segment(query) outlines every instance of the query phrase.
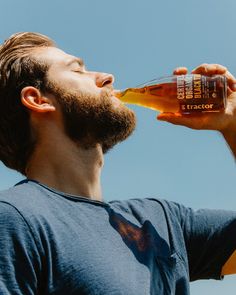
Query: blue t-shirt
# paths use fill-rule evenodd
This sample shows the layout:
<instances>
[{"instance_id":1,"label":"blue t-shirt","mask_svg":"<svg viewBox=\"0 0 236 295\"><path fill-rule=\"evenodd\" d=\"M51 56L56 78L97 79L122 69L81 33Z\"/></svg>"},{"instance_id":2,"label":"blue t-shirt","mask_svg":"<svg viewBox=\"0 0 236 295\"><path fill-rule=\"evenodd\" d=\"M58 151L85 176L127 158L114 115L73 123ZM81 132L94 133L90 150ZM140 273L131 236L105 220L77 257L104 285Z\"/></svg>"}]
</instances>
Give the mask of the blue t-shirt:
<instances>
[{"instance_id":1,"label":"blue t-shirt","mask_svg":"<svg viewBox=\"0 0 236 295\"><path fill-rule=\"evenodd\" d=\"M236 212L217 210L201 210L195 211L175 203L151 198L104 202L97 201L78 196L69 195L49 188L32 180L24 180L12 188L0 193L0 295L26 295L30 294L45 295L49 294L58 295L161 295L168 295L173 294L184 295L189 294L189 280L209 278L220 279L222 267L228 258L236 248Z\"/></svg>"}]
</instances>

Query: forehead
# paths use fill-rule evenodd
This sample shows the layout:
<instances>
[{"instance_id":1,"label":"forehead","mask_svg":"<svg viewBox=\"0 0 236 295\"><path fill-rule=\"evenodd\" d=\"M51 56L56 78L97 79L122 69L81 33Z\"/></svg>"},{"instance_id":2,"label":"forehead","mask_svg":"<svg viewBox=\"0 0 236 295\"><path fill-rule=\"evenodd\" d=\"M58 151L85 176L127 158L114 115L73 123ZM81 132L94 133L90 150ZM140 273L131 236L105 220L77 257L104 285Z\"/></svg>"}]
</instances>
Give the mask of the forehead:
<instances>
[{"instance_id":1,"label":"forehead","mask_svg":"<svg viewBox=\"0 0 236 295\"><path fill-rule=\"evenodd\" d=\"M51 66L67 66L71 61L75 60L75 57L69 54L58 48L54 47L44 47L40 48L37 48L33 54L39 59L41 59L47 63Z\"/></svg>"}]
</instances>

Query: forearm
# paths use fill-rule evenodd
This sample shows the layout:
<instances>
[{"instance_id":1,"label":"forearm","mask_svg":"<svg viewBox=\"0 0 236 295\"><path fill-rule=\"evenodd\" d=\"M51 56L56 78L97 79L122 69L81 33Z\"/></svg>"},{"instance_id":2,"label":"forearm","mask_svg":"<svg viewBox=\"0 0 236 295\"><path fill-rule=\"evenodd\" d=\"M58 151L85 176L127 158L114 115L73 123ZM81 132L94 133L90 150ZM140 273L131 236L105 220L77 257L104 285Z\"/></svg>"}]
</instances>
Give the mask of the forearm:
<instances>
[{"instance_id":1,"label":"forearm","mask_svg":"<svg viewBox=\"0 0 236 295\"><path fill-rule=\"evenodd\" d=\"M222 132L222 134L233 155L235 159L236 162L236 132Z\"/></svg>"}]
</instances>

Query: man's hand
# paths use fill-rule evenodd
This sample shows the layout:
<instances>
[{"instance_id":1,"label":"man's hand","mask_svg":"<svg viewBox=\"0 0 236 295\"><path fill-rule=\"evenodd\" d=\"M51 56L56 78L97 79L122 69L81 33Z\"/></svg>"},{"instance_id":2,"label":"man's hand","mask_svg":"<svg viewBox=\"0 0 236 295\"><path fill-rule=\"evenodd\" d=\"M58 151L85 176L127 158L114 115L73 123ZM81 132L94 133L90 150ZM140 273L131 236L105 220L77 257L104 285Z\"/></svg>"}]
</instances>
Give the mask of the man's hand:
<instances>
[{"instance_id":1,"label":"man's hand","mask_svg":"<svg viewBox=\"0 0 236 295\"><path fill-rule=\"evenodd\" d=\"M226 67L216 64L202 64L196 68L190 73L195 74L200 74L208 76L218 75L216 74L224 75L227 79L227 102L225 110L218 113L201 113L188 115L184 115L179 113L160 113L157 118L159 120L166 121L173 124L185 126L194 129L199 129L216 130L221 132L236 158L236 80L234 76L228 71ZM184 75L188 73L187 68L181 67L175 69L173 73L175 75Z\"/></svg>"}]
</instances>

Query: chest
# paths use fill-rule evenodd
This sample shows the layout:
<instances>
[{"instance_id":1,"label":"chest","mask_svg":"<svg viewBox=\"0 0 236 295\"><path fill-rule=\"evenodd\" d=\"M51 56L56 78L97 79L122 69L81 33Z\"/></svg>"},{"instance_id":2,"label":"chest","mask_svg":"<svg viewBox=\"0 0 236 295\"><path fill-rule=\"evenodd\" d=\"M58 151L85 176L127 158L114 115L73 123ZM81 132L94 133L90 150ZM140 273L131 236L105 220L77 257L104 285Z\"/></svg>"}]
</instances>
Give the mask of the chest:
<instances>
[{"instance_id":1,"label":"chest","mask_svg":"<svg viewBox=\"0 0 236 295\"><path fill-rule=\"evenodd\" d=\"M97 210L95 216L93 211L88 208L85 210L81 210L76 214L71 214L70 218L65 220L59 220L55 223L51 223L47 234L47 256L46 261L48 294L87 294L92 295L125 294L133 295L176 294L177 283L180 277L187 279L187 274L183 263L177 254L171 253L169 240L169 236L167 224L162 224L158 227L158 222L154 222L147 218L142 218L138 221L123 213L115 212L114 210L101 208Z\"/></svg>"}]
</instances>

